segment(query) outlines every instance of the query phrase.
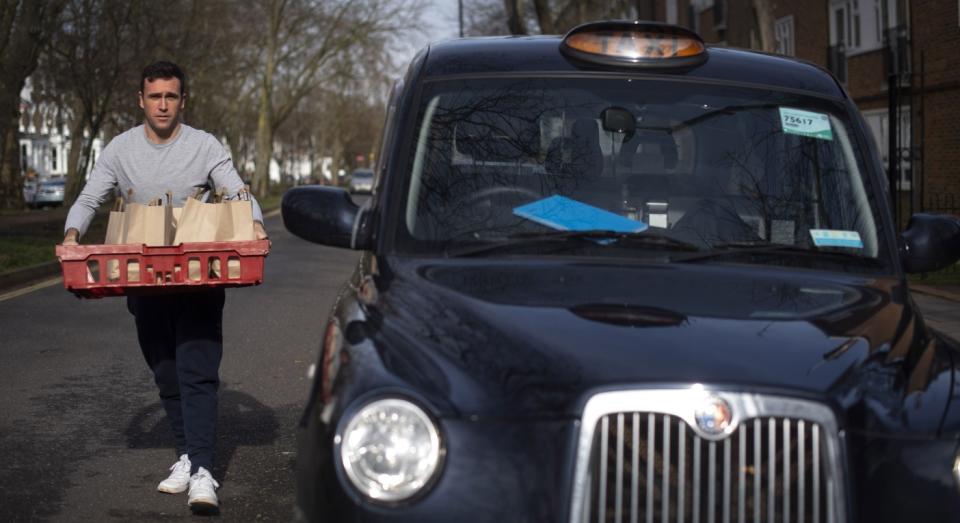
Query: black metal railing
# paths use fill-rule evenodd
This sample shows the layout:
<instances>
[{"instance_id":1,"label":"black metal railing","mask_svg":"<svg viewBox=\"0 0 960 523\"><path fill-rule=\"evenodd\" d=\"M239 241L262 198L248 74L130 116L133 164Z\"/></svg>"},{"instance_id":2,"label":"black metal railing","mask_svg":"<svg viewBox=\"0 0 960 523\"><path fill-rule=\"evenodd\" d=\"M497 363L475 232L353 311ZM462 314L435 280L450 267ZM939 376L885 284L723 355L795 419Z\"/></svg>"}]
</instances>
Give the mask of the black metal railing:
<instances>
[{"instance_id":1,"label":"black metal railing","mask_svg":"<svg viewBox=\"0 0 960 523\"><path fill-rule=\"evenodd\" d=\"M845 46L841 43L829 47L827 60L828 68L841 83L846 83L847 79L847 66Z\"/></svg>"},{"instance_id":2,"label":"black metal railing","mask_svg":"<svg viewBox=\"0 0 960 523\"><path fill-rule=\"evenodd\" d=\"M953 193L940 193L936 194L931 194L927 195L924 204L924 212L946 214L951 214L960 216L960 195Z\"/></svg>"},{"instance_id":3,"label":"black metal railing","mask_svg":"<svg viewBox=\"0 0 960 523\"><path fill-rule=\"evenodd\" d=\"M929 213L955 215L960 220L960 194L952 193L927 194L924 200L923 212ZM920 277L920 282L924 283L931 280L934 283L944 283L943 279L947 283L953 283L957 282L960 275L960 264L954 264L930 274L925 274Z\"/></svg>"},{"instance_id":4,"label":"black metal railing","mask_svg":"<svg viewBox=\"0 0 960 523\"><path fill-rule=\"evenodd\" d=\"M905 25L900 25L895 27L887 29L884 33L884 59L887 75L897 75L903 78L909 76L911 70L910 49L910 44L907 29Z\"/></svg>"}]
</instances>

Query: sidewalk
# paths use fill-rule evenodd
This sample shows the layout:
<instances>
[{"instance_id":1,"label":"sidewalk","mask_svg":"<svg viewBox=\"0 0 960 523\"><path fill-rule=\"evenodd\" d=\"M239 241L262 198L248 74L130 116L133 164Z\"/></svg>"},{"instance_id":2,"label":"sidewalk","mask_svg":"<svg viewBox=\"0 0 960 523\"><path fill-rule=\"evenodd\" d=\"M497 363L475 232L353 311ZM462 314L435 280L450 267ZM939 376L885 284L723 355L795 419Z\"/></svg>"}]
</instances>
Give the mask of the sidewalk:
<instances>
[{"instance_id":1,"label":"sidewalk","mask_svg":"<svg viewBox=\"0 0 960 523\"><path fill-rule=\"evenodd\" d=\"M911 285L912 295L923 316L926 323L929 327L960 343L960 285L927 286L923 285Z\"/></svg>"}]
</instances>

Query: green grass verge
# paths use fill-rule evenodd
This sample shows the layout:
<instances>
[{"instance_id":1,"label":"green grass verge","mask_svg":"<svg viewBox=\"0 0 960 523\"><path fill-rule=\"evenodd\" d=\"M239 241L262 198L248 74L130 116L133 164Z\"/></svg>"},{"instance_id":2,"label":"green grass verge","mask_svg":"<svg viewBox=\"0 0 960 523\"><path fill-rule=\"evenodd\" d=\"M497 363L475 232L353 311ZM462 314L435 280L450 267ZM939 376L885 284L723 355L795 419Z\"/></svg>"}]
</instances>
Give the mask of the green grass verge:
<instances>
[{"instance_id":1,"label":"green grass verge","mask_svg":"<svg viewBox=\"0 0 960 523\"><path fill-rule=\"evenodd\" d=\"M959 265L940 271L929 273L909 276L909 282L915 284L936 286L937 285L960 285L960 265Z\"/></svg>"},{"instance_id":2,"label":"green grass verge","mask_svg":"<svg viewBox=\"0 0 960 523\"><path fill-rule=\"evenodd\" d=\"M31 266L50 261L55 259L54 246L58 240L44 237L5 237L0 239L0 273ZM63 240L61 235L59 239Z\"/></svg>"},{"instance_id":3,"label":"green grass verge","mask_svg":"<svg viewBox=\"0 0 960 523\"><path fill-rule=\"evenodd\" d=\"M5 234L0 239L0 273L24 268L56 260L54 247L63 241L63 221L55 221L33 224L14 234ZM102 243L106 231L107 213L102 213L95 216L81 243Z\"/></svg>"},{"instance_id":4,"label":"green grass verge","mask_svg":"<svg viewBox=\"0 0 960 523\"><path fill-rule=\"evenodd\" d=\"M276 208L280 207L281 202L283 194L283 192L272 192L266 196L262 198L257 199L262 211L265 213Z\"/></svg>"}]
</instances>

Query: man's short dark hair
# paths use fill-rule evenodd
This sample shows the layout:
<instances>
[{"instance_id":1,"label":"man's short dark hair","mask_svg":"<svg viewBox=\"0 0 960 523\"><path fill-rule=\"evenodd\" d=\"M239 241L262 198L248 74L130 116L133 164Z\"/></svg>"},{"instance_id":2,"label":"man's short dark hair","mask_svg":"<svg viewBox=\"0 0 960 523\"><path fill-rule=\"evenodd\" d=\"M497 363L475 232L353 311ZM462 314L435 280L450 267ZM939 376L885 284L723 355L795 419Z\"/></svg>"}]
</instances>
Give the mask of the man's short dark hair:
<instances>
[{"instance_id":1,"label":"man's short dark hair","mask_svg":"<svg viewBox=\"0 0 960 523\"><path fill-rule=\"evenodd\" d=\"M147 81L151 82L159 78L164 79L177 78L180 82L180 94L182 98L187 91L186 86L186 76L180 67L173 63L168 61L158 61L145 67L142 73L141 80L141 92L143 92Z\"/></svg>"}]
</instances>

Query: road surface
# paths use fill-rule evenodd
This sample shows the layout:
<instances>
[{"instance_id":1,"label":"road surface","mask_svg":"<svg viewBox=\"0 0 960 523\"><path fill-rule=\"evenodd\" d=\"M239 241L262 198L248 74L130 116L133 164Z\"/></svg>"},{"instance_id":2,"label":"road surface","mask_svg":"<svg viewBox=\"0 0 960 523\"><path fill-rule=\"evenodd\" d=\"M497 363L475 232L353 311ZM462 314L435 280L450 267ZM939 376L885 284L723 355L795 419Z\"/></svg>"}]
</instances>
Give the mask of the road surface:
<instances>
[{"instance_id":1,"label":"road surface","mask_svg":"<svg viewBox=\"0 0 960 523\"><path fill-rule=\"evenodd\" d=\"M0 512L4 521L165 521L191 518L185 495L160 494L154 489L176 458L170 435L152 378L137 346L133 319L126 309L124 298L79 301L57 284L0 301L0 460ZM307 369L315 360L324 328L323 322L339 286L357 261L358 253L310 244L287 234L278 215L266 220L273 244L262 286L228 290L224 318L224 347L217 455L214 475L220 482L221 518L232 521L289 521L294 501L295 426L308 391Z\"/></svg>"}]
</instances>

